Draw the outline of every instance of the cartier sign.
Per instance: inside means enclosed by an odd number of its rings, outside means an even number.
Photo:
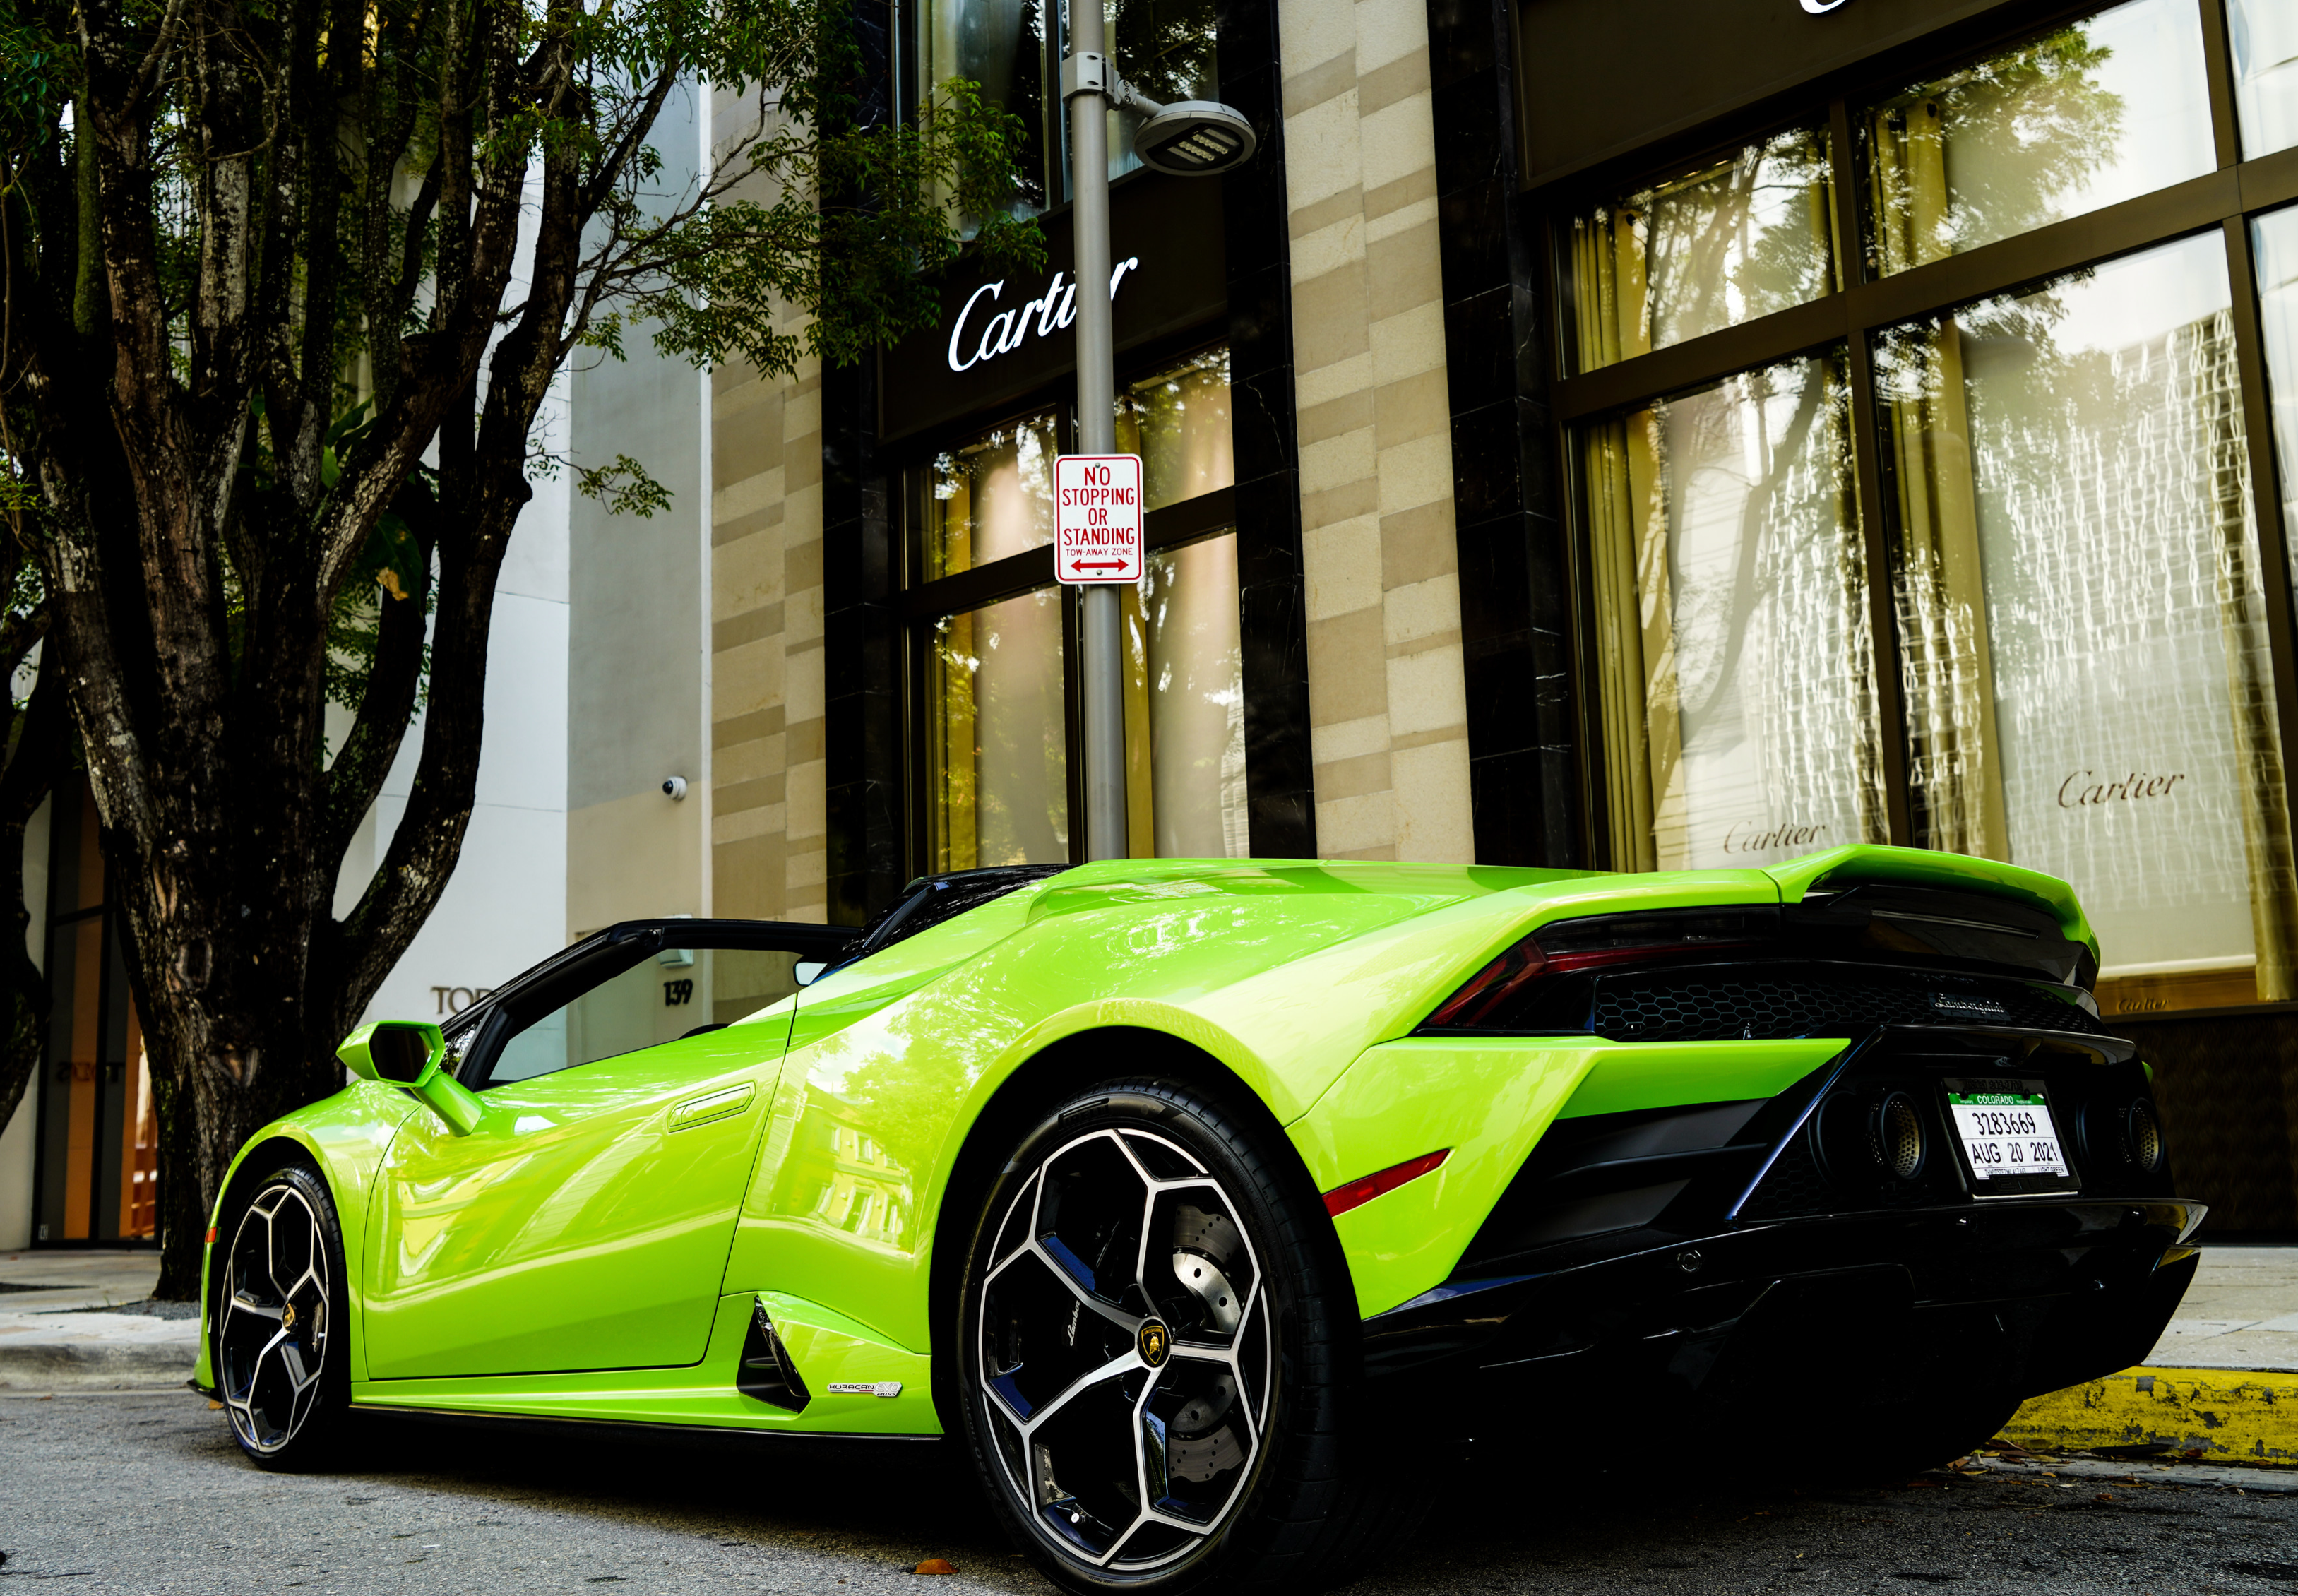
[[[1046,254],[1040,269],[989,271],[965,257],[946,271],[938,290],[942,312],[935,322],[881,355],[880,436],[889,441],[931,430],[995,425],[1021,407],[1062,402],[1075,360],[1075,318],[1080,292],[1066,211],[1042,219]],[[1128,352],[1148,345],[1178,351],[1225,335],[1227,296],[1222,182],[1194,182],[1140,172],[1114,184],[1111,197],[1113,329],[1122,372]]]
[[[1057,269],[1043,293],[1012,308],[997,309],[1007,285],[1004,279],[980,284],[967,298],[952,327],[946,349],[946,364],[952,372],[965,372],[981,361],[1014,351],[1033,335],[1042,338],[1072,325],[1075,316],[1076,283],[1064,284],[1066,274]],[[1128,273],[1141,265],[1137,257],[1119,261],[1111,277],[1109,292],[1112,304]],[[976,311],[988,302],[977,324]],[[979,326],[978,340],[971,329]]]

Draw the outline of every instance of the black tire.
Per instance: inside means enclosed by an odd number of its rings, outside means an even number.
[[[1239,1590],[1306,1592],[1357,1574],[1414,1527],[1427,1499],[1409,1487],[1393,1488],[1363,1462],[1355,1411],[1356,1308],[1345,1263],[1318,1196],[1275,1129],[1192,1085],[1135,1078],[1095,1087],[1054,1107],[1019,1142],[981,1207],[968,1251],[954,1338],[965,1439],[996,1512],[1016,1544],[1057,1584],[1085,1596],[1122,1592],[1172,1596],[1214,1581]]]
[[[309,1165],[289,1162],[258,1182],[224,1226],[212,1293],[211,1365],[233,1435],[244,1453],[261,1468],[286,1471],[318,1467],[331,1460],[340,1447],[349,1402],[349,1343],[343,1244],[337,1213],[325,1180]]]

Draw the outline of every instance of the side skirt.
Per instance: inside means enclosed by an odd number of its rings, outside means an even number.
[[[930,1358],[887,1342],[855,1320],[787,1294],[744,1292],[721,1297],[704,1359],[696,1365],[677,1368],[554,1372],[529,1375],[355,1380],[351,1387],[353,1409],[466,1417],[558,1420],[808,1436],[936,1438],[942,1431],[933,1402]],[[798,1412],[740,1391],[744,1346],[762,1302],[811,1395]]]

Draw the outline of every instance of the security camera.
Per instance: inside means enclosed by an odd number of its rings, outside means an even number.
[[[664,780],[661,784],[661,791],[674,801],[682,800],[686,795],[688,788],[687,780],[682,776],[674,775]]]

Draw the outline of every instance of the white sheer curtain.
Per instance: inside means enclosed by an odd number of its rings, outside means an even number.
[[[2222,982],[2235,975],[2261,1000],[2290,996],[2294,881],[2222,242],[2214,233],[2090,269],[2078,278],[1892,335],[1877,350],[1882,399],[1897,442],[1903,533],[1898,583],[1921,842],[2009,859],[2072,881],[2102,940],[2108,977],[2143,977]],[[1922,616],[1963,617],[1953,647],[1930,645]],[[1951,736],[1954,758],[1926,754],[1924,716]]]
[[[1128,656],[1128,848],[1137,856],[1239,857],[1249,852],[1236,538],[1227,533],[1153,557],[1140,587],[1124,591]],[[1120,401],[1119,446],[1143,456],[1145,506],[1152,511],[1232,485],[1234,478],[1227,353],[1216,349],[1130,386]]]
[[[1885,839],[1865,575],[1852,488],[1845,387],[1834,360],[1804,360],[1750,373],[1587,431],[1581,445],[1598,608],[1598,649],[1612,857],[1616,868],[1660,870],[1757,865],[1845,843]]]

